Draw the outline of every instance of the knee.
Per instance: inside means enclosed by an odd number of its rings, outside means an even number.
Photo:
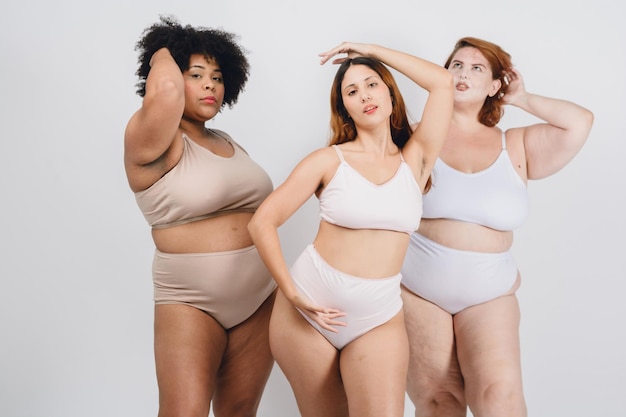
[[[159,408],[158,417],[205,417],[208,415],[210,408],[209,402],[196,403],[190,402],[181,402],[177,403],[161,404]]]
[[[447,416],[451,417],[462,416],[466,416],[467,405],[464,397],[463,387],[458,384],[438,384],[432,381],[422,381],[418,383],[409,384],[408,394],[416,409],[415,416]]]
[[[469,399],[470,407],[475,417],[499,415],[505,415],[513,417],[526,417],[526,408],[522,390],[518,385],[506,382],[497,382],[489,385],[479,391]]]
[[[244,396],[237,399],[232,399],[229,401],[222,401],[216,400],[213,404],[213,412],[216,417],[255,417],[260,403],[260,398],[251,396]]]

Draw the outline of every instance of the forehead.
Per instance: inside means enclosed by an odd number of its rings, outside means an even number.
[[[469,47],[464,47],[458,50],[453,57],[452,61],[458,61],[462,62],[466,64],[481,64],[490,69],[490,64],[480,50],[476,48],[467,46]]]
[[[342,83],[343,87],[365,81],[367,79],[373,77],[379,77],[376,71],[375,71],[366,65],[359,64],[350,66],[344,75]]]
[[[191,54],[189,61],[189,68],[195,67],[199,67],[204,68],[210,70],[218,70],[220,69],[219,65],[216,60],[212,57],[206,56],[202,54]]]

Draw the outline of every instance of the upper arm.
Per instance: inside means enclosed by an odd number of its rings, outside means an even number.
[[[184,92],[171,83],[162,87],[157,91],[147,90],[141,108],[131,117],[126,128],[124,137],[125,157],[126,162],[133,165],[145,165],[156,160],[165,153],[170,146],[177,132],[184,108]]]
[[[570,123],[567,129],[544,123],[529,126],[523,129],[523,141],[525,150],[528,179],[535,180],[547,177],[559,171],[570,162],[581,149],[588,137],[593,121],[593,115],[590,111]]]
[[[296,166],[283,183],[272,192],[265,200],[258,209],[255,215],[256,219],[262,219],[266,222],[277,228],[288,220],[320,187],[323,184],[325,175],[329,167],[329,156],[325,149],[320,149],[310,154],[301,161]]]
[[[452,87],[452,81],[449,87],[443,86],[437,89],[433,89],[429,94],[423,110],[421,121],[415,125],[413,132],[403,151],[405,157],[409,163],[414,169],[421,185],[424,186],[429,176],[436,159],[447,137],[452,115],[454,98]]]

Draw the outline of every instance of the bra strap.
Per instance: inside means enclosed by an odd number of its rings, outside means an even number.
[[[345,162],[344,159],[344,158],[342,153],[336,144],[334,145],[332,145],[332,146],[336,152],[339,158],[342,163]]]
[[[504,131],[502,131],[502,149],[505,150],[506,150],[506,136]]]

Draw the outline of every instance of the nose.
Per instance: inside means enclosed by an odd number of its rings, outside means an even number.
[[[214,89],[214,85],[212,80],[210,80],[206,82],[205,87],[204,85],[205,90],[212,90]]]
[[[361,98],[361,102],[363,103],[370,99],[371,98],[368,94],[364,93],[363,93]]]

